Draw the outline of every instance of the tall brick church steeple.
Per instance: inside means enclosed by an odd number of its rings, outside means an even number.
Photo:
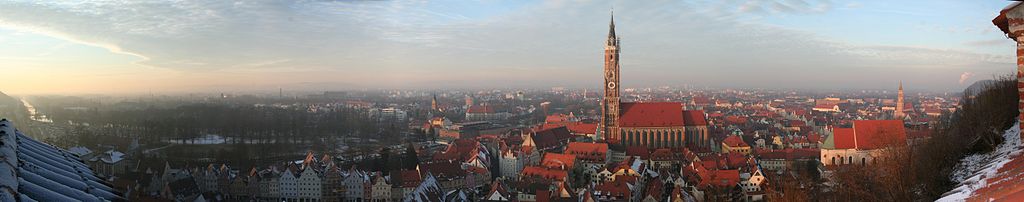
[[[439,108],[436,96],[436,95],[437,94],[433,95],[433,98],[431,102],[431,110],[434,111],[440,111]]]
[[[619,140],[618,131],[618,121],[620,113],[619,80],[619,39],[615,33],[614,15],[612,14],[609,29],[609,33],[607,37],[605,46],[604,71],[604,95],[602,103],[601,137],[610,140]]]
[[[902,120],[904,118],[904,114],[903,110],[904,106],[904,94],[903,90],[902,81],[900,81],[899,85],[898,94],[895,111],[894,114],[894,118]]]

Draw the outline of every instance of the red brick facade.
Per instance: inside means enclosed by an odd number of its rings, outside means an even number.
[[[614,20],[612,19],[609,30],[608,38],[606,38],[604,64],[604,83],[603,88],[605,93],[602,102],[602,116],[600,127],[601,137],[611,142],[616,142],[620,140],[618,136],[619,108],[620,104],[619,93],[619,65],[618,61],[619,57],[619,40],[615,35],[614,24]]]

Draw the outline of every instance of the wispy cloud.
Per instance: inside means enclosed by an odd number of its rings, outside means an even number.
[[[771,0],[767,1],[753,0],[749,0],[737,5],[741,5],[737,9],[740,13],[763,14],[775,13],[780,14],[800,14],[821,13],[826,12],[831,10],[833,6],[831,1],[823,0],[812,0],[808,1],[802,0]]]
[[[960,76],[958,83],[962,85],[963,84],[975,74],[971,72],[963,72]]]
[[[1014,44],[1014,42],[1010,40],[1006,39],[992,39],[990,40],[978,40],[965,42],[964,45],[971,46],[984,47],[993,46],[997,46],[1010,44]]]
[[[767,23],[756,19],[779,17],[825,17],[837,7],[886,13],[928,15],[913,9],[886,10],[856,3],[836,4],[832,1],[804,0],[752,1],[727,1],[636,3],[572,1],[514,2],[473,2],[458,6],[416,1],[206,1],[130,1],[62,2],[12,1],[0,2],[0,26],[59,38],[70,42],[105,48],[111,52],[139,57],[138,64],[185,72],[236,71],[247,73],[270,72],[267,77],[285,71],[317,74],[319,80],[293,79],[293,82],[324,82],[336,80],[386,87],[411,87],[400,85],[441,81],[478,82],[480,87],[508,85],[493,80],[513,78],[535,85],[560,85],[591,86],[599,79],[601,42],[607,30],[608,11],[614,4],[620,35],[623,39],[623,73],[628,85],[679,83],[722,83],[757,86],[767,83],[781,87],[805,86],[809,82],[823,83],[819,87],[847,86],[897,78],[900,74],[878,76],[878,72],[896,72],[906,75],[924,68],[952,79],[966,70],[982,74],[1012,63],[1011,52],[1004,55],[983,54],[961,49],[941,49],[903,45],[854,43],[798,28]],[[1003,42],[989,40],[966,42],[966,46],[985,46]],[[831,75],[827,79],[812,75]],[[964,32],[975,33],[981,27]]]

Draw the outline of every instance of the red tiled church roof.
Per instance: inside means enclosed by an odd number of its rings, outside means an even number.
[[[894,144],[906,144],[907,134],[901,120],[855,120],[853,123],[853,128],[836,128],[833,130],[835,149],[861,149],[866,150],[883,148],[887,145]]]
[[[621,103],[620,107],[621,109],[620,126],[627,127],[663,127],[682,126],[684,125],[682,113],[682,107],[680,103],[676,102],[653,102],[651,103]]]
[[[836,149],[851,149],[855,148],[854,139],[854,130],[851,128],[833,128],[834,143]]]
[[[853,125],[857,148],[862,149],[875,149],[882,148],[890,144],[905,144],[906,138],[906,133],[902,121],[898,120],[856,120]]]
[[[683,117],[684,125],[687,126],[700,126],[707,125],[707,123],[704,112],[703,110],[684,110],[683,113]]]

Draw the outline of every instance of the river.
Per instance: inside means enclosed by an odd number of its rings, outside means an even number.
[[[28,110],[30,117],[31,120],[46,123],[52,123],[53,121],[54,120],[50,119],[45,115],[38,112],[33,105],[23,98],[20,99],[20,100],[26,108]]]

